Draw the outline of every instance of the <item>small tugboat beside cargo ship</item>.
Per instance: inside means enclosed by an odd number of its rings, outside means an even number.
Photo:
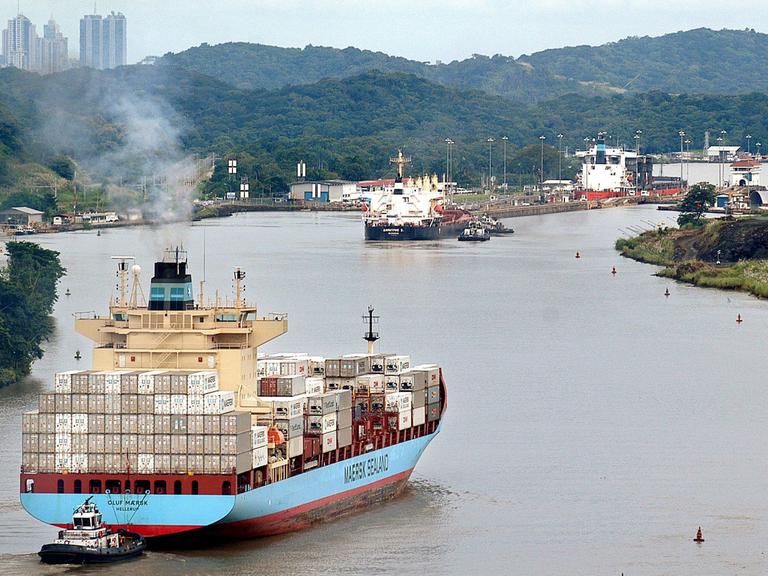
[[[94,341],[93,370],[57,373],[54,393],[41,393],[39,410],[23,415],[20,500],[26,510],[41,521],[69,529],[73,512],[89,494],[112,530],[127,529],[144,537],[208,535],[240,538],[269,535],[295,530],[393,497],[402,490],[426,446],[439,432],[446,399],[441,370],[437,365],[411,366],[409,356],[374,354],[369,337],[369,352],[326,359],[302,354],[260,355],[257,348],[287,331],[286,315],[257,316],[257,307],[243,303],[241,270],[234,272],[235,303],[205,305],[202,296],[195,302],[184,256],[177,251],[155,265],[149,301],[145,305],[138,266],[129,267],[131,258],[118,257],[118,293],[107,316],[77,318],[76,330]]]

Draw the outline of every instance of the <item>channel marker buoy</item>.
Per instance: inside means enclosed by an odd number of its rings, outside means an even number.
[[[693,540],[694,542],[701,543],[705,541],[703,537],[701,527],[700,528],[699,526],[697,531],[696,536]]]
[[[667,288],[666,288],[664,293],[665,297],[669,297],[670,295],[669,289]]]
[[[577,251],[575,255],[575,258],[578,259],[580,258],[580,253]]]
[[[612,275],[616,275],[617,274],[617,270],[616,270],[615,266],[613,266],[611,271]]]
[[[737,314],[737,318],[736,320],[737,324],[739,324],[743,322],[743,320],[740,314]]]

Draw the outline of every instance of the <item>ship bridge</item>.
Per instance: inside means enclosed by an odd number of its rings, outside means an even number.
[[[130,268],[133,279],[129,295],[128,288],[128,264],[133,258],[118,256],[118,294],[109,308],[109,316],[82,314],[76,317],[75,330],[95,342],[92,370],[183,370],[187,371],[218,370],[221,389],[245,393],[244,398],[256,394],[257,370],[256,364],[258,347],[285,333],[288,329],[287,314],[258,315],[257,306],[244,302],[242,282],[246,274],[238,268],[234,273],[235,297],[233,301],[222,301],[217,294],[212,302],[204,303],[202,285],[198,300],[194,299],[191,276],[187,272],[185,259],[177,251],[172,259],[167,258],[155,264],[149,302],[145,300],[140,281],[141,268],[135,265]]]

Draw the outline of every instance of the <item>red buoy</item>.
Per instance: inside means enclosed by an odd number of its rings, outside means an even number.
[[[695,542],[700,543],[705,541],[703,537],[701,527],[699,527],[697,531],[696,536],[693,540]]]
[[[580,258],[580,254],[577,250],[575,257],[575,258],[579,259]]]
[[[610,272],[614,275],[618,274],[617,273],[615,266],[613,268],[612,266],[612,271]]]
[[[739,324],[743,322],[743,320],[740,314],[737,314],[737,317],[736,322]]]

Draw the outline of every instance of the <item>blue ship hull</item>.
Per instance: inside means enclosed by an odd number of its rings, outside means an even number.
[[[111,494],[94,494],[92,501],[103,512],[104,522],[116,528],[123,526],[148,538],[201,530],[231,537],[250,537],[271,535],[300,529],[312,523],[353,511],[397,495],[404,486],[424,450],[440,430],[439,425],[435,432],[318,468],[236,495]],[[73,509],[82,504],[83,494],[21,493],[21,503],[30,514],[43,522],[61,527],[67,526],[71,520]]]

